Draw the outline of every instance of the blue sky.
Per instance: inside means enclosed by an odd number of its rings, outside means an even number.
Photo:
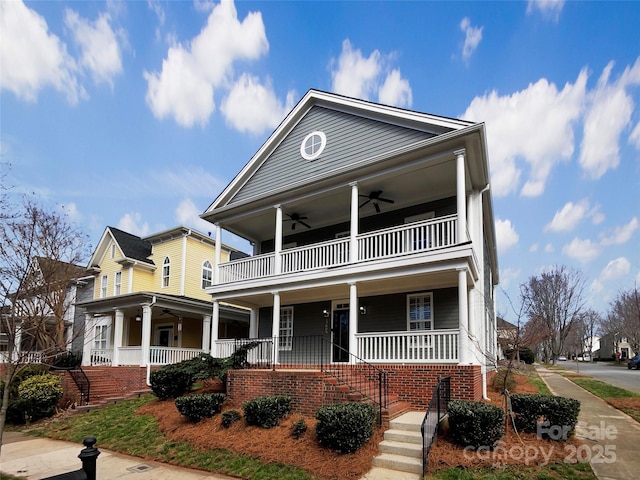
[[[256,151],[308,88],[314,88],[445,116],[486,122],[501,278],[498,312],[514,322],[505,294],[518,306],[518,284],[554,265],[566,265],[584,272],[588,305],[604,313],[615,293],[640,283],[640,41],[640,2],[362,2],[159,2],[28,2],[0,1],[0,155],[11,196],[32,192],[48,205],[65,210],[96,243],[108,224],[142,236],[181,224],[206,232],[212,228],[198,217]],[[222,240],[240,249],[247,246],[229,235]]]

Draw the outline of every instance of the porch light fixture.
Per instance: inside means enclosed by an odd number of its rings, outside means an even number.
[[[141,322],[142,320],[142,315],[138,312],[135,317],[135,321],[137,322]]]
[[[323,314],[324,318],[328,318],[329,316],[329,311],[325,309],[324,311],[323,309]]]
[[[359,309],[359,311],[361,315],[365,315],[367,312],[366,308],[364,306],[360,306]]]

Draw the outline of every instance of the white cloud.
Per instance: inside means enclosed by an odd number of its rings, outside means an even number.
[[[66,204],[60,205],[60,209],[67,217],[71,222],[78,224],[83,220],[83,216],[78,209],[76,204],[74,202],[70,202]]]
[[[629,137],[629,143],[635,146],[636,149],[640,150],[640,121],[633,130]]]
[[[70,30],[76,43],[79,47],[81,52],[79,63],[91,73],[96,84],[106,83],[113,87],[113,77],[122,72],[122,63],[121,48],[116,34],[110,24],[111,16],[107,13],[102,13],[94,23],[80,17],[77,12],[67,9],[65,13],[65,24]]]
[[[476,27],[472,26],[469,17],[464,17],[460,24],[460,28],[465,34],[465,40],[462,51],[463,60],[468,61],[479,45],[482,39],[482,32],[484,27]]]
[[[530,246],[529,251],[530,253],[534,253],[538,251],[539,247],[539,244],[537,243],[535,243]]]
[[[199,217],[204,210],[196,207],[192,200],[186,198],[175,208],[175,218],[179,225],[181,225],[194,228],[202,233],[207,234],[213,233],[214,226],[213,224]]]
[[[505,289],[509,288],[512,285],[513,281],[518,279],[521,273],[521,269],[511,268],[506,268],[504,269],[500,269],[500,286]]]
[[[0,87],[13,92],[18,98],[34,103],[40,90],[49,86],[65,94],[68,102],[74,106],[79,99],[86,97],[86,92],[77,80],[78,65],[68,53],[66,46],[56,35],[50,33],[45,19],[21,1],[0,1],[0,29],[2,33],[2,40],[0,44]]]
[[[614,65],[613,61],[606,66],[598,81],[596,89],[589,93],[587,111],[584,122],[584,134],[581,146],[579,162],[582,168],[594,179],[599,178],[609,170],[617,167],[620,161],[619,140],[623,130],[629,125],[634,107],[633,99],[626,91],[628,87],[640,84],[640,58],[638,58],[633,67],[627,67],[618,80],[609,84],[610,75]]]
[[[621,277],[629,273],[631,269],[631,265],[628,259],[624,257],[620,257],[609,262],[600,274],[598,280],[602,282],[613,280]]]
[[[402,78],[399,70],[394,68],[387,76],[383,84],[379,90],[379,101],[384,104],[397,106],[400,107],[410,107],[412,104],[412,91],[410,86],[408,80]]]
[[[259,134],[266,130],[275,128],[282,120],[294,105],[294,91],[288,92],[285,105],[278,99],[270,83],[263,85],[258,78],[243,74],[233,86],[228,95],[223,101],[220,108],[228,123],[238,131]]]
[[[182,166],[172,170],[155,170],[149,174],[154,182],[149,182],[149,187],[152,192],[164,196],[171,195],[172,197],[183,196],[195,196],[204,197],[209,199],[217,194],[227,183],[201,167],[193,166]]]
[[[521,191],[522,196],[539,196],[544,192],[546,180],[553,166],[560,161],[569,159],[574,151],[574,140],[573,123],[579,119],[586,91],[587,71],[583,68],[574,84],[567,83],[561,91],[556,86],[545,79],[541,79],[524,90],[508,95],[500,96],[495,90],[481,97],[474,98],[462,117],[469,120],[486,122],[488,141],[491,147],[492,190],[496,196],[504,196],[515,191],[519,186],[523,168],[517,162],[523,160],[529,165],[529,175]]]
[[[547,18],[552,20],[556,22],[558,21],[565,2],[565,0],[528,0],[527,13],[530,14],[535,10],[537,10],[543,14]]]
[[[332,72],[332,90],[339,94],[365,100],[369,100],[376,93],[379,102],[395,106],[410,107],[412,103],[412,91],[408,80],[401,77],[400,69],[391,69],[389,65],[395,55],[383,55],[379,50],[374,50],[368,57],[364,57],[361,50],[353,48],[349,39],[344,39],[342,46],[342,51],[339,58],[331,60]]]
[[[545,245],[544,252],[547,253],[553,253],[555,250],[552,244],[551,243],[547,243],[549,244]]]
[[[599,204],[592,208],[586,198],[576,203],[569,202],[564,205],[562,209],[556,212],[551,222],[544,227],[544,231],[550,231],[559,232],[572,230],[585,218],[591,217],[594,224],[601,223],[604,219],[604,215],[599,212]]]
[[[218,4],[211,11],[207,23],[198,35],[185,45],[176,43],[169,50],[163,62],[161,72],[143,72],[148,84],[146,100],[155,117],[159,118],[172,117],[181,126],[190,127],[196,124],[204,125],[215,110],[214,92],[217,88],[225,86],[231,79],[235,62],[239,60],[255,60],[267,52],[269,47],[261,14],[257,12],[249,13],[241,23],[238,19],[234,3],[229,1]]]
[[[623,244],[630,240],[633,234],[638,228],[640,225],[637,217],[633,217],[630,222],[625,225],[616,228],[611,236],[605,237],[601,240],[601,244],[605,246],[616,245]]]
[[[498,249],[499,253],[503,252],[507,250],[518,243],[519,239],[519,236],[512,225],[510,220],[502,220],[498,218],[495,223],[497,242]]]
[[[142,237],[149,235],[150,231],[149,226],[147,222],[142,222],[140,213],[136,212],[130,212],[132,213],[127,213],[119,220],[117,228],[129,233]]]
[[[586,263],[592,260],[598,256],[600,252],[599,246],[588,239],[580,239],[576,237],[568,244],[563,247],[562,252],[565,255],[581,262]]]

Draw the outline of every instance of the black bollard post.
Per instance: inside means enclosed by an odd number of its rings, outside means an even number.
[[[97,441],[95,437],[87,437],[82,441],[86,448],[82,449],[78,457],[82,462],[82,468],[86,474],[87,480],[96,480],[96,476],[97,468],[96,464],[97,458],[100,454],[100,451],[94,447]]]

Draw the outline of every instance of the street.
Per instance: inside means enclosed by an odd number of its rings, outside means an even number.
[[[593,363],[585,362],[565,361],[561,361],[556,364],[568,370],[591,376],[596,379],[600,380],[614,386],[628,390],[640,394],[640,370],[628,370],[626,366],[626,361],[619,366],[609,362],[597,362]]]

